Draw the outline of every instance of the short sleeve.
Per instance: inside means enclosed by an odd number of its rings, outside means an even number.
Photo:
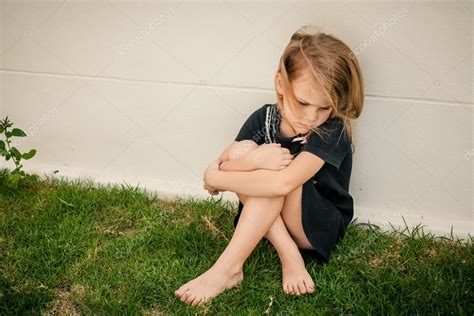
[[[341,164],[345,157],[352,149],[351,144],[346,131],[343,127],[342,119],[337,118],[333,119],[329,119],[319,127],[323,130],[321,136],[313,132],[309,137],[307,143],[304,144],[303,150],[312,153],[328,163],[339,169]]]
[[[236,141],[247,140],[252,140],[259,144],[263,143],[263,138],[264,140],[263,133],[265,116],[266,104],[256,110],[251,114],[249,116],[243,124],[234,140]]]

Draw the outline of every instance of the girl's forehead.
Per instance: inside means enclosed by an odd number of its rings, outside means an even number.
[[[320,85],[315,84],[315,82],[311,80],[306,80],[302,79],[294,81],[292,85],[294,93],[297,99],[307,102],[307,103],[316,105],[321,104],[328,103],[328,100],[323,89]]]

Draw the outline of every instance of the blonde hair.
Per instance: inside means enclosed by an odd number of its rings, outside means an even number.
[[[281,74],[284,93],[292,109],[299,108],[294,106],[299,102],[295,98],[291,82],[309,70],[315,83],[320,85],[331,103],[332,110],[330,118],[341,118],[350,141],[353,145],[353,124],[351,120],[359,117],[363,108],[364,96],[363,77],[356,56],[348,46],[333,35],[322,32],[315,26],[309,25],[300,28],[293,34],[281,57],[277,71]],[[276,90],[279,113],[283,113],[283,104]],[[316,128],[311,131],[320,134],[321,128]]]

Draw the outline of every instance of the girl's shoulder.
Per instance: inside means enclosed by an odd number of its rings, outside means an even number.
[[[265,104],[260,106],[250,113],[240,129],[237,135],[234,140],[239,141],[246,139],[251,139],[260,144],[262,144],[265,133],[265,124],[268,114],[268,109],[271,109],[271,104]]]
[[[274,106],[276,106],[274,104],[265,104],[260,106],[256,109],[249,115],[248,119],[255,123],[259,123],[263,124],[264,123],[269,112],[275,108]]]

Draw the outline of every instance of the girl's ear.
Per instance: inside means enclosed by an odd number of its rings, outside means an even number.
[[[282,95],[283,93],[282,80],[280,72],[277,72],[276,75],[276,79],[275,77],[276,83],[276,87],[278,94]]]

